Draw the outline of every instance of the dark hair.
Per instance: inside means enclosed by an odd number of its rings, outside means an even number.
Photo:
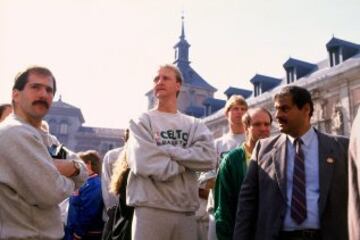
[[[5,111],[5,109],[9,107],[10,109],[12,107],[11,104],[1,104],[0,107],[0,120],[2,116],[4,111]]]
[[[260,112],[264,112],[268,114],[270,121],[270,125],[272,122],[272,116],[270,112],[266,109],[262,107],[254,107],[256,108],[251,108],[246,111],[242,117],[242,122],[244,126],[249,127],[251,124],[252,117],[255,113]]]
[[[99,174],[101,173],[101,165],[100,158],[97,152],[98,151],[93,150],[89,150],[85,152],[81,152],[78,154],[79,156],[86,164],[90,162],[92,170],[96,173]]]
[[[310,108],[309,116],[311,117],[313,113],[313,104],[310,92],[304,88],[296,86],[287,86],[283,88],[282,88],[279,93],[275,94],[274,99],[276,100],[277,98],[289,95],[292,97],[292,102],[296,105],[298,109],[302,109],[303,108],[305,104],[309,104]]]
[[[29,68],[23,72],[18,74],[15,79],[14,85],[13,86],[13,90],[17,90],[22,91],[27,83],[28,82],[28,78],[30,74],[37,74],[43,76],[51,77],[53,81],[53,95],[55,95],[56,91],[56,82],[55,78],[49,69],[48,69],[44,67],[35,66]]]

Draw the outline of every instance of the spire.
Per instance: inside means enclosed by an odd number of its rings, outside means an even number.
[[[184,22],[184,15],[182,12],[181,21],[181,34],[179,38],[181,40],[174,46],[175,52],[175,59],[174,64],[178,64],[176,65],[183,64],[188,65],[190,64],[189,57],[189,50],[190,44],[186,41],[185,37]]]
[[[181,33],[180,39],[183,40],[185,39],[184,22],[184,12],[181,17],[182,20]]]

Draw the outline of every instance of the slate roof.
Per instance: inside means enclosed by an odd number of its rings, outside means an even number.
[[[228,98],[229,98],[233,95],[240,95],[246,99],[247,98],[251,96],[252,92],[253,91],[241,88],[229,87],[224,93],[227,97]]]
[[[283,66],[285,69],[289,67],[298,67],[308,69],[313,69],[317,66],[314,64],[290,57],[283,65]]]
[[[203,79],[190,65],[179,63],[181,64],[177,64],[178,68],[179,68],[183,76],[184,80],[184,82],[191,85],[192,86],[208,90],[214,92],[218,90],[212,86]]]
[[[259,74],[257,74],[249,81],[252,83],[255,85],[255,84],[260,83],[260,86],[262,90],[262,93],[271,89],[277,86],[281,83],[282,79],[275,78]]]
[[[360,45],[358,44],[347,41],[333,37],[332,38],[326,45],[326,47],[329,51],[329,49],[335,47],[344,46],[349,48],[360,49]]]

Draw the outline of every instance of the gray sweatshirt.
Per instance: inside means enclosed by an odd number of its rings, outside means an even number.
[[[196,172],[214,169],[216,164],[216,153],[214,146],[212,134],[209,130],[200,120],[178,112],[174,114],[160,112],[155,109],[143,114],[136,120],[130,121],[130,137],[128,143],[127,154],[129,165],[131,169],[128,180],[127,195],[127,203],[132,206],[143,206],[181,212],[195,212],[199,205],[197,176]]]
[[[101,179],[101,183],[102,195],[104,206],[103,216],[103,220],[106,221],[108,220],[107,209],[111,208],[113,206],[117,205],[119,201],[118,196],[112,193],[110,193],[110,188],[111,178],[113,174],[114,165],[119,156],[123,149],[123,147],[119,147],[121,148],[116,148],[111,150],[106,153],[103,159],[102,168]]]
[[[61,175],[55,166],[47,148],[49,141],[49,136],[45,133],[35,128],[13,115],[8,117],[5,121],[0,124],[0,239],[60,239],[63,235],[63,226],[60,213],[59,204],[87,179],[86,167],[81,160],[77,159],[81,167],[79,176],[71,178],[65,177]]]

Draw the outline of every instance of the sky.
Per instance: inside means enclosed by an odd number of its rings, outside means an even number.
[[[185,33],[187,41],[191,44],[190,51],[191,66],[207,81],[218,90],[214,97],[225,99],[224,91],[230,86],[253,90],[249,80],[257,73],[275,77],[283,77],[285,73],[282,64],[290,57],[314,63],[327,58],[326,44],[333,36],[360,44],[360,0],[354,0],[185,0],[0,0],[0,103],[10,102],[12,85],[16,74],[30,66],[37,65],[48,67],[56,77],[58,90],[53,100],[58,100],[61,95],[63,101],[81,109],[85,119],[85,126],[116,128],[125,128],[131,118],[148,109],[145,93],[152,88],[152,80],[161,64],[174,62],[174,45],[178,42],[181,28],[181,16],[184,15]]]

